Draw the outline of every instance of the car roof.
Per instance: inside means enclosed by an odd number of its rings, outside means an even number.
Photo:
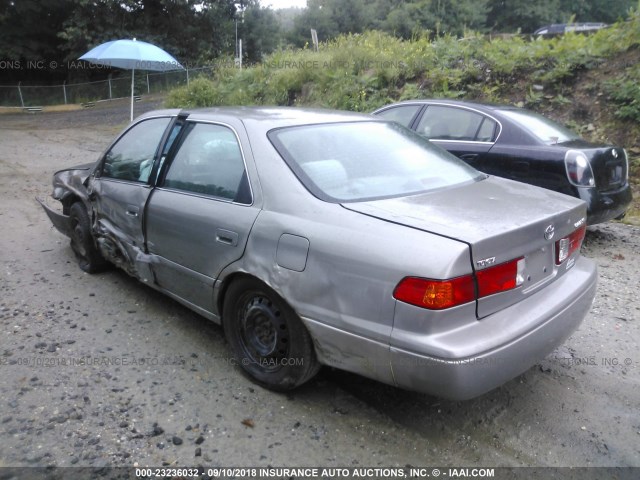
[[[379,111],[385,109],[391,106],[417,104],[428,104],[451,105],[473,108],[478,110],[487,112],[487,113],[495,111],[517,109],[517,107],[501,104],[480,103],[448,99],[417,99],[413,100],[407,100],[387,105],[375,111]]]
[[[151,117],[161,115],[175,115],[179,114],[187,116],[190,120],[201,121],[226,121],[239,120],[244,123],[257,125],[262,124],[269,129],[289,126],[342,122],[365,121],[371,121],[372,117],[366,114],[316,108],[280,107],[219,107],[177,110],[159,110],[146,113],[139,118]]]

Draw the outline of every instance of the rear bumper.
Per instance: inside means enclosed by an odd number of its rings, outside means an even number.
[[[590,225],[606,222],[619,217],[625,213],[629,206],[632,200],[632,193],[629,183],[617,190],[609,192],[599,192],[594,188],[577,188],[579,197],[587,203],[587,223]]]
[[[569,272],[538,293],[516,304],[461,329],[455,329],[448,333],[437,336],[437,351],[461,352],[465,355],[439,356],[428,354],[435,350],[431,336],[418,337],[410,349],[391,346],[390,357],[394,379],[397,386],[442,397],[460,400],[472,398],[499,386],[527,370],[547,355],[567,338],[579,325],[590,309],[596,291],[597,275],[595,264],[588,259],[580,258]],[[500,345],[485,349],[498,333],[511,328],[519,333]]]

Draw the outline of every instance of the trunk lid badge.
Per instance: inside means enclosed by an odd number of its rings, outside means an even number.
[[[553,224],[546,227],[546,228],[544,232],[544,237],[546,240],[550,240],[554,237],[555,233],[555,228]]]

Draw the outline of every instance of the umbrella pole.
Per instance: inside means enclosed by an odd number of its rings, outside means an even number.
[[[133,119],[133,114],[134,94],[134,81],[135,69],[136,68],[132,69],[131,92],[131,106],[130,121],[134,120]]]

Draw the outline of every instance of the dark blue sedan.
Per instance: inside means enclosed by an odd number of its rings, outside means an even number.
[[[377,110],[374,114],[397,122],[427,137],[434,143],[452,153],[479,170],[488,174],[539,186],[579,198],[587,203],[588,213],[587,224],[596,224],[623,217],[632,200],[631,190],[628,179],[628,159],[625,149],[615,146],[588,142],[575,133],[541,115],[518,107],[489,105],[449,100],[413,100],[389,105]]]

